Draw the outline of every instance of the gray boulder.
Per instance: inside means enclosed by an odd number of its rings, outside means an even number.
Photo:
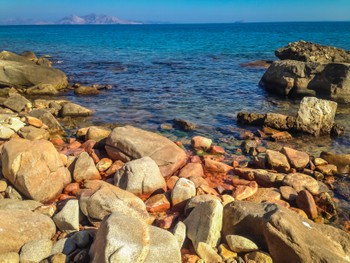
[[[147,156],[151,157],[158,165],[163,176],[166,177],[171,175],[185,164],[187,156],[185,152],[170,140],[160,135],[140,129],[130,126],[126,126],[122,127],[118,127],[114,129],[107,139],[105,148],[110,158],[114,160],[119,159],[125,162]]]
[[[80,105],[73,103],[69,103],[71,102],[64,104],[60,112],[61,116],[64,117],[69,117],[67,116],[74,117],[84,117],[92,115],[94,112],[91,110]]]
[[[26,88],[34,86],[40,84],[52,84],[55,89],[59,90],[67,87],[68,83],[66,75],[62,71],[55,69],[51,67],[41,66],[23,57],[7,51],[2,51],[0,54],[0,86],[5,86],[21,88]]]
[[[96,237],[90,249],[89,255],[90,253],[91,262],[95,263],[99,262],[117,263],[121,262],[126,263],[140,262],[141,263],[161,263],[165,262],[170,263],[181,263],[181,258],[180,249],[176,238],[168,231],[152,226],[145,224],[142,220],[119,213],[113,213],[103,220],[99,229],[97,232]]]
[[[345,232],[332,226],[314,223],[313,221],[306,219],[294,212],[278,205],[269,203],[257,203],[241,201],[235,201],[225,206],[223,220],[223,236],[232,235],[241,235],[248,238],[258,245],[258,247],[266,248],[275,262],[350,262],[350,240],[349,235]]]

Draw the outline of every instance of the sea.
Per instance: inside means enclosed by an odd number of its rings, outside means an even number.
[[[202,135],[213,139],[214,144],[223,146],[228,152],[235,153],[242,142],[239,138],[242,131],[249,129],[255,133],[258,127],[249,127],[238,125],[236,116],[239,111],[247,111],[263,113],[269,112],[296,115],[300,100],[274,96],[257,85],[266,69],[242,67],[241,64],[258,60],[275,60],[274,51],[295,41],[302,40],[339,47],[350,51],[350,22],[301,22],[297,23],[244,23],[222,24],[102,25],[0,26],[0,49],[20,53],[29,50],[33,51],[39,56],[49,55],[55,66],[66,73],[71,83],[112,85],[113,89],[94,96],[75,96],[72,91],[63,94],[58,97],[71,100],[96,111],[94,116],[75,123],[78,127],[95,124],[100,125],[132,125],[160,133],[175,141],[180,141],[188,145],[192,136]],[[306,135],[299,135],[284,144],[307,152],[316,157],[323,151],[331,151],[339,153],[350,153],[350,108],[348,104],[339,104],[335,121],[345,126],[345,135],[337,138],[326,136],[318,138]],[[334,192],[339,201],[338,206],[343,218],[350,218],[350,178],[345,176],[337,179]],[[159,128],[169,126],[176,117],[196,124],[196,129],[187,133],[176,128],[168,130]],[[264,142],[268,148],[279,147],[270,142]]]
[[[271,95],[258,84],[266,69],[241,67],[241,64],[257,60],[275,60],[274,51],[278,48],[299,40],[311,41],[324,45],[330,45],[350,50],[350,22],[296,22],[294,23],[243,23],[221,24],[87,25],[13,26],[0,26],[0,50],[6,50],[18,53],[28,50],[34,51],[38,56],[49,55],[54,63],[54,67],[61,69],[68,75],[70,83],[113,85],[113,89],[96,96],[75,96],[72,92],[64,93],[62,96],[95,110],[96,114],[87,122],[99,124],[131,125],[163,133],[171,139],[188,142],[192,135],[202,135],[212,138],[216,143],[234,152],[240,143],[238,139],[242,129],[250,129],[255,132],[257,128],[243,127],[237,123],[236,114],[240,111],[247,111],[263,113],[272,112],[296,115],[300,101]],[[321,151],[328,150],[340,153],[350,153],[350,107],[345,104],[338,106],[336,121],[345,126],[347,130],[344,136],[337,138],[324,137],[316,139],[311,136],[298,136],[286,144],[318,156]],[[197,129],[188,133],[178,129],[160,130],[161,124],[171,123],[176,117],[196,124]]]

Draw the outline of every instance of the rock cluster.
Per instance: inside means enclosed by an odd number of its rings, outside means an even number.
[[[262,77],[260,84],[268,90],[281,95],[293,97],[298,96],[314,96],[326,98],[342,102],[350,102],[350,52],[337,48],[315,44],[303,41],[299,41],[290,44],[286,47],[278,49],[275,53],[277,57],[281,59],[280,61],[274,61]]]

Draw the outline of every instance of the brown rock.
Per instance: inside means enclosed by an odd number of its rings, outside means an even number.
[[[298,194],[296,190],[293,188],[289,186],[281,186],[279,189],[283,198],[288,201],[292,201],[296,199]]]
[[[80,186],[79,183],[74,182],[76,183],[71,183],[67,185],[64,189],[64,194],[70,194],[75,196],[80,190]]]
[[[336,174],[338,170],[337,171],[337,166],[336,166],[332,164],[328,164],[326,165],[322,165],[316,166],[316,169],[320,172],[326,176],[331,176]]]
[[[281,194],[277,188],[258,188],[256,193],[252,196],[248,198],[247,197],[247,201],[257,202],[259,203],[267,201],[276,200],[280,200],[281,198]]]
[[[179,178],[180,177],[175,176],[171,176],[166,182],[167,184],[167,188],[170,190],[172,190],[174,187],[176,183]]]
[[[194,136],[191,140],[191,144],[194,149],[197,150],[202,150],[206,151],[207,150],[211,147],[212,141],[211,139],[205,137],[199,136]]]
[[[151,213],[160,212],[164,212],[170,208],[170,203],[165,194],[156,194],[158,195],[151,196],[145,203],[147,211]]]
[[[225,149],[223,147],[219,146],[211,146],[210,151],[210,153],[214,155],[218,155],[225,154]]]
[[[178,177],[182,178],[197,177],[203,177],[204,175],[204,173],[202,165],[199,163],[188,163],[181,169],[178,175]]]
[[[287,147],[283,147],[281,151],[288,159],[288,160],[293,168],[302,169],[306,167],[310,160],[309,156],[307,153],[295,150],[291,148]]]
[[[295,173],[293,174],[289,174],[284,178],[283,183],[285,185],[293,187],[297,192],[299,192],[303,190],[307,190],[311,193],[314,194],[318,194],[319,190],[319,185],[317,181],[313,178],[310,176],[303,174],[299,173]]]
[[[43,126],[43,122],[39,119],[31,116],[26,116],[26,121],[28,124],[38,128],[41,128]]]
[[[299,192],[297,198],[296,197],[296,202],[299,208],[303,210],[308,216],[311,219],[316,219],[318,215],[316,204],[312,195],[307,190],[303,190]]]
[[[266,153],[267,157],[267,161],[271,168],[279,172],[286,172],[290,170],[290,166],[286,156],[279,152],[271,150],[267,150]]]
[[[233,169],[233,167],[221,162],[216,161],[209,159],[211,158],[206,158],[204,167],[206,171],[210,172],[219,173],[226,173]]]
[[[255,181],[251,181],[246,185],[240,185],[236,186],[233,193],[233,197],[237,200],[242,200],[252,196],[256,193],[258,189],[258,185]]]

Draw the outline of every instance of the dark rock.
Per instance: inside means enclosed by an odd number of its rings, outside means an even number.
[[[241,67],[248,68],[267,68],[271,65],[273,61],[271,60],[256,60],[258,61],[253,61],[245,63],[240,64]]]
[[[74,93],[78,95],[97,95],[101,93],[96,87],[90,86],[80,86],[74,89]]]
[[[8,108],[17,112],[20,112],[25,109],[25,107],[31,102],[24,97],[20,95],[12,95],[4,101],[3,105]]]
[[[266,115],[266,114],[251,113],[245,112],[239,112],[237,115],[237,121],[240,123],[244,124],[255,125],[259,126],[263,125]]]
[[[181,129],[185,131],[190,131],[195,129],[196,127],[196,125],[186,120],[180,119],[174,119],[174,124],[180,128]]]
[[[29,111],[29,116],[31,116],[40,119],[44,124],[48,126],[50,134],[60,134],[64,133],[64,131],[62,127],[58,121],[56,119],[48,110],[44,109],[37,109],[30,112]]]
[[[89,116],[93,114],[93,111],[80,105],[72,103],[67,103],[63,105],[63,106],[60,113],[62,117],[68,117],[66,116],[77,117],[84,117]]]

